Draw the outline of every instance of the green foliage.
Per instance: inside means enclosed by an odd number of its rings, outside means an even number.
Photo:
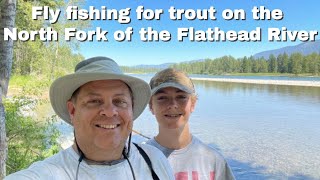
[[[12,93],[17,94],[22,94],[22,93],[29,96],[41,98],[41,95],[42,97],[44,93],[48,91],[48,87],[50,86],[51,82],[48,78],[43,77],[39,76],[29,76],[31,75],[25,76],[20,76],[14,75],[10,80],[10,92],[11,90],[15,90],[17,91]]]
[[[302,70],[303,57],[300,53],[295,53],[291,55],[289,59],[290,61],[289,72],[298,75],[296,74],[300,74],[304,72]]]
[[[309,73],[313,74],[314,75],[315,75],[320,72],[320,56],[315,53],[311,54],[306,57],[308,59],[308,63],[307,66],[309,66]]]
[[[10,86],[16,87],[21,86],[19,87],[25,86],[25,85],[30,83],[34,81],[34,77],[30,76],[21,76],[13,75],[12,77],[11,75],[10,82]]]
[[[81,55],[76,53],[78,46],[78,42],[74,41],[69,42],[63,41],[42,42],[38,36],[35,41],[16,41],[14,48],[14,58],[13,62],[12,73],[16,75],[39,75],[46,76],[51,79],[52,79],[73,71],[74,65],[84,58]],[[38,31],[42,28],[50,27],[59,33],[59,39],[63,39],[64,32],[64,28],[71,27],[77,27],[77,29],[83,29],[89,26],[89,21],[67,21],[64,15],[61,15],[58,22],[52,25],[40,17],[38,20],[32,20],[30,17],[32,13],[32,6],[48,6],[54,9],[58,8],[63,10],[70,2],[74,5],[80,6],[82,2],[78,0],[74,1],[52,0],[54,1],[44,0],[37,1],[23,0],[18,0],[17,6],[16,27],[19,30],[34,31]]]
[[[278,72],[278,65],[276,57],[272,54],[271,54],[269,58],[269,72],[276,73]]]
[[[12,99],[6,99],[4,103],[6,111],[6,124],[7,130],[8,148],[7,175],[12,173],[28,167],[33,162],[41,160],[58,152],[61,149],[57,143],[57,139],[59,136],[59,132],[53,124],[55,121],[55,116],[42,121],[34,120],[33,117],[28,115],[34,108],[37,105],[38,101],[36,100],[24,97],[16,97]]]

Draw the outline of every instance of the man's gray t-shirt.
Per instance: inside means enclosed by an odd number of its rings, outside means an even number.
[[[163,152],[166,157],[167,157],[175,175],[175,180],[186,180],[190,179],[205,180],[233,180],[234,178],[231,170],[223,156],[219,154],[216,150],[203,143],[199,139],[192,135],[192,142],[184,148],[178,150],[174,150],[166,148],[160,145],[154,138],[146,142],[156,147]]]
[[[130,166],[127,160],[123,160],[117,164],[109,165],[90,165],[84,159],[79,165],[79,156],[72,147],[62,151],[42,161],[37,162],[33,164],[28,168],[10,175],[5,178],[5,180],[27,179],[33,180],[37,179],[42,180],[44,179],[49,180],[66,180],[68,179],[73,180],[77,179],[81,180],[85,179],[102,180],[108,179],[123,180],[133,180],[133,172],[136,180],[141,180],[139,179],[153,180],[151,172],[147,164],[138,150],[132,143],[131,146],[129,160],[134,171],[130,171]],[[152,146],[141,144],[140,147],[144,150],[151,160],[153,168],[155,172],[161,180],[174,180],[173,172],[167,160],[160,151]]]

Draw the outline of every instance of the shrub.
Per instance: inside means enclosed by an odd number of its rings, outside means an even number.
[[[37,120],[33,117],[27,114],[28,113],[33,111],[38,102],[29,98],[23,97],[15,97],[12,99],[6,99],[4,103],[6,114],[6,129],[8,145],[8,158],[6,164],[7,170],[7,174],[10,174],[30,166],[33,162],[41,160],[52,155],[56,153],[60,150],[60,146],[57,142],[57,138],[59,137],[59,132],[54,125],[55,120],[56,122],[55,116],[53,116],[44,120]]]

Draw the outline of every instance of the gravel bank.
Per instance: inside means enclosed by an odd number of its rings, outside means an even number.
[[[253,79],[237,79],[219,78],[191,78],[194,80],[204,80],[208,81],[225,82],[230,82],[241,83],[260,84],[264,84],[281,85],[300,86],[305,86],[320,87],[320,81],[303,81],[277,80],[271,80]]]

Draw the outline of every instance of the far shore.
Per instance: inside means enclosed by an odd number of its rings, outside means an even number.
[[[220,78],[200,78],[190,77],[194,80],[203,80],[207,81],[226,82],[242,83],[257,84],[266,84],[277,85],[281,85],[300,86],[307,86],[316,87],[320,87],[320,81],[302,81],[296,80],[298,81],[288,80],[278,80],[254,79],[238,79]]]

